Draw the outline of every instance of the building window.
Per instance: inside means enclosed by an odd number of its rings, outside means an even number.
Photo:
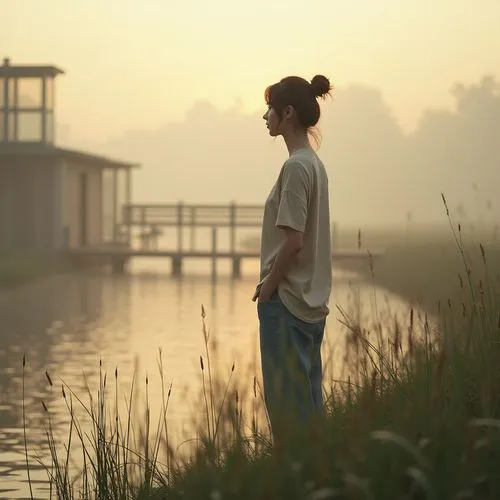
[[[18,109],[41,109],[43,104],[42,93],[42,79],[38,78],[20,78],[16,81],[18,85],[17,90],[17,99],[15,105]]]
[[[47,111],[45,115],[46,124],[45,133],[45,141],[48,143],[53,143],[55,138],[54,137],[54,122],[53,111]]]
[[[45,106],[46,110],[51,111],[53,111],[54,107],[54,85],[53,78],[49,77],[45,77]]]
[[[5,77],[0,79],[0,141],[18,142],[43,142],[54,143],[54,125],[53,108],[54,104],[53,91],[53,77]]]
[[[8,97],[7,99],[9,108],[15,108],[16,104],[16,97],[17,79],[13,78],[8,78],[6,81],[8,89]]]
[[[42,141],[42,113],[39,111],[18,111],[17,112],[17,141],[38,142]],[[10,130],[10,123],[9,128]]]
[[[0,108],[4,108],[5,101],[4,97],[5,91],[5,79],[0,77]]]

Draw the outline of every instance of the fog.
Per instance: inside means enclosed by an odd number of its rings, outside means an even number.
[[[332,217],[343,225],[381,225],[404,224],[409,220],[423,224],[445,221],[445,212],[441,196],[444,192],[453,215],[477,223],[496,223],[500,214],[496,193],[500,184],[500,86],[495,77],[486,75],[470,85],[450,81],[450,92],[454,102],[453,109],[429,109],[424,112],[415,129],[405,134],[381,92],[374,87],[363,85],[352,85],[336,88],[332,96],[322,103],[323,114],[318,129],[321,135],[319,153],[327,167],[330,179]],[[90,150],[141,163],[142,169],[134,173],[134,201],[171,203],[181,200],[188,202],[263,202],[287,154],[282,139],[269,138],[261,114],[246,114],[238,101],[227,109],[219,109],[207,101],[199,101],[186,112],[183,120],[171,121],[154,130],[130,130],[111,141],[86,144]],[[69,139],[70,135],[63,128],[58,141],[75,146]]]

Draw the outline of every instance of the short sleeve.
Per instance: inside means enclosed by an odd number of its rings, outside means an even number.
[[[310,188],[309,187],[309,179],[305,168],[300,163],[294,162],[285,165],[283,169],[279,204],[276,225],[280,227],[289,227],[297,231],[303,232],[305,231],[308,212],[308,204]]]

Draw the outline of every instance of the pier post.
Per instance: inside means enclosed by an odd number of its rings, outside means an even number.
[[[241,258],[239,257],[233,257],[232,262],[232,275],[233,279],[240,279],[241,277]]]
[[[172,276],[177,278],[182,276],[182,253],[181,255],[180,253],[172,257]]]
[[[234,254],[236,249],[236,205],[234,201],[230,204],[229,210],[230,220],[229,219],[230,231],[230,251],[233,255]]]
[[[212,254],[211,258],[212,264],[212,281],[214,284],[217,278],[217,227],[212,227]]]
[[[195,242],[196,220],[196,206],[191,206],[190,211],[190,247],[191,251],[195,250]]]
[[[182,201],[179,201],[177,205],[177,249],[180,254],[182,252],[183,244],[183,227],[184,221],[183,219],[184,205]]]
[[[141,207],[140,212],[140,242],[141,248],[144,248],[146,243],[147,243],[147,240],[144,235],[146,234],[146,211],[145,207]]]
[[[235,256],[236,250],[236,205],[234,201],[230,205],[230,251],[232,255],[232,277],[235,279],[239,279],[241,276],[241,259]]]
[[[132,189],[131,170],[129,167],[126,172],[126,186],[125,203],[124,212],[126,213],[126,217],[127,218],[123,217],[127,224],[126,229],[126,240],[127,246],[131,247],[132,235],[132,214],[130,209],[132,198]]]

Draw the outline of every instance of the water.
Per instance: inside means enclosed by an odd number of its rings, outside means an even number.
[[[117,367],[121,398],[130,390],[133,374],[136,369],[138,388],[144,389],[146,372],[149,378],[149,395],[153,409],[161,400],[161,386],[157,367],[160,347],[162,351],[166,383],[174,382],[169,414],[177,433],[188,428],[193,411],[203,411],[199,402],[200,354],[204,354],[203,336],[201,332],[201,304],[206,308],[206,324],[217,338],[218,367],[228,375],[233,361],[240,379],[251,382],[254,374],[259,374],[258,327],[255,304],[251,300],[257,278],[257,263],[245,263],[242,280],[232,281],[224,266],[220,266],[221,276],[216,285],[211,284],[208,264],[187,266],[185,278],[176,282],[158,263],[137,260],[126,276],[98,275],[71,275],[54,277],[0,295],[0,388],[0,498],[29,498],[24,450],[22,398],[23,377],[22,358],[26,355],[25,384],[25,406],[27,437],[32,480],[37,498],[47,498],[47,475],[34,456],[49,464],[45,430],[49,423],[42,402],[47,406],[56,437],[65,438],[70,418],[60,389],[63,381],[87,403],[84,371],[94,396],[98,388],[100,359],[110,383],[114,388],[114,372]],[[329,373],[340,378],[345,334],[338,320],[337,303],[346,309],[358,292],[370,315],[375,291],[379,306],[387,301],[393,310],[407,315],[408,306],[396,296],[357,281],[353,276],[339,274],[334,276],[334,291],[330,305],[332,313],[328,319],[325,351],[335,347],[333,359],[327,361]],[[51,388],[45,374],[47,370],[53,383]]]

